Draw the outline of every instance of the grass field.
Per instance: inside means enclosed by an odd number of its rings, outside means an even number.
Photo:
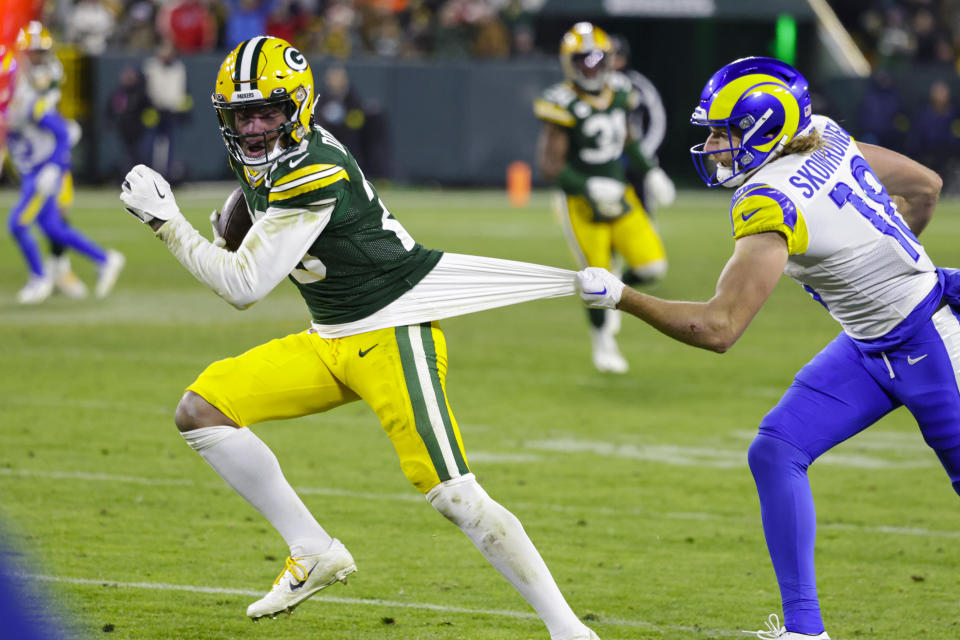
[[[114,190],[79,191],[73,222],[103,244],[124,251],[129,263],[113,295],[103,301],[54,299],[29,309],[13,303],[26,272],[8,234],[0,238],[0,348],[5,382],[0,389],[0,518],[21,553],[26,583],[42,590],[75,636],[137,639],[304,638],[327,640],[491,640],[548,638],[532,611],[459,532],[431,509],[402,476],[388,440],[366,405],[352,404],[323,415],[256,426],[321,524],[349,546],[361,569],[346,586],[336,586],[304,603],[293,616],[250,624],[244,608],[269,588],[287,553],[281,538],[182,441],[171,420],[182,390],[208,363],[307,326],[308,315],[294,288],[286,283],[246,312],[235,311],[193,279],[146,229],[121,210]],[[633,368],[622,377],[592,371],[584,312],[574,298],[536,302],[445,321],[451,361],[448,389],[473,469],[490,494],[517,514],[541,550],[572,606],[606,640],[734,639],[780,609],[777,588],[765,547],[746,450],[759,421],[790,382],[795,371],[838,332],[838,326],[796,285],[786,279],[739,343],[724,357],[669,341],[638,321],[625,320],[620,343]],[[822,458],[810,471],[819,517],[817,551],[820,594],[829,633],[838,640],[952,639],[960,637],[960,511],[947,477],[902,409]],[[383,198],[412,235],[427,246],[568,267],[573,265],[544,193],[536,193],[528,209],[511,209],[499,192],[389,190]],[[689,299],[707,299],[731,248],[725,194],[691,191],[659,217],[672,267],[658,294]],[[945,201],[924,237],[934,261],[960,267],[960,204]],[[223,201],[231,186],[211,185],[177,191],[182,210],[206,234],[206,213]],[[93,268],[75,258],[76,270],[91,283]],[[9,210],[15,193],[0,192],[2,210]]]

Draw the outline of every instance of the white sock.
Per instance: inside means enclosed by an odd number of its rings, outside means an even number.
[[[553,640],[566,640],[576,637],[584,637],[587,628],[576,616],[565,600],[543,560],[517,518],[510,512],[491,498],[477,482],[472,473],[443,483],[430,490],[426,497],[433,507],[461,529],[495,568],[500,571],[535,610],[544,622]]]
[[[287,543],[294,557],[325,552],[333,540],[318,523],[286,480],[274,454],[250,429],[227,426],[211,426],[180,433],[188,444],[197,451],[230,486],[265,517],[276,529]]]

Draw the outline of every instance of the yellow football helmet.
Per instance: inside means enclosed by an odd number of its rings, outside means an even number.
[[[219,70],[212,98],[213,106],[218,115],[221,133],[230,154],[237,162],[252,168],[262,168],[270,164],[287,148],[300,142],[311,128],[314,90],[313,77],[309,64],[301,52],[286,41],[277,37],[258,36],[243,42],[227,55]],[[287,119],[280,127],[260,133],[241,135],[235,125],[237,111],[269,106],[281,107]],[[245,154],[241,142],[261,135],[266,153],[256,158]],[[277,136],[272,148],[266,145],[273,136]]]
[[[54,42],[50,33],[39,21],[33,20],[19,31],[16,42],[16,48],[20,51],[48,51],[52,50]]]
[[[560,50],[560,60],[566,78],[582,90],[591,93],[597,93],[604,89],[610,68],[613,51],[613,42],[605,31],[588,22],[578,22],[562,38]]]

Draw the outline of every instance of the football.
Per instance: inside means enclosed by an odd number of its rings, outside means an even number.
[[[221,208],[217,223],[218,232],[225,242],[225,248],[230,251],[237,251],[245,236],[251,227],[253,222],[250,214],[241,188],[237,187],[228,197]]]

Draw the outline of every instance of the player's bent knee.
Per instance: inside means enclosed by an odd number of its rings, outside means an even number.
[[[428,501],[437,511],[459,526],[464,514],[473,511],[488,501],[493,502],[476,480],[472,473],[437,484],[424,495]]]
[[[175,414],[175,423],[180,432],[185,432],[200,428],[212,426],[229,426],[239,428],[239,425],[199,395],[192,391],[187,391],[183,396],[177,406]]]
[[[808,455],[796,446],[780,438],[761,433],[760,432],[752,442],[748,450],[748,464],[755,477],[772,473],[801,473],[805,472],[811,461]]]
[[[639,286],[652,284],[658,282],[666,276],[668,265],[667,260],[660,260],[638,267],[631,268],[624,274],[623,281],[632,286]]]

